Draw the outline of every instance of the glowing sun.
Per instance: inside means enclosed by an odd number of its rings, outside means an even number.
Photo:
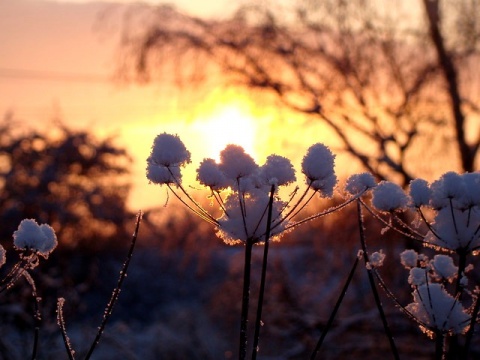
[[[197,120],[194,124],[195,130],[203,141],[202,147],[204,147],[203,152],[208,156],[218,161],[220,152],[229,144],[234,144],[242,146],[248,154],[255,158],[255,147],[256,125],[255,120],[250,116],[237,107],[231,106],[227,106],[215,110],[207,116]]]

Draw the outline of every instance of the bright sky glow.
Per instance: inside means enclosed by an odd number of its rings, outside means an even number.
[[[192,125],[193,130],[197,133],[203,143],[205,156],[215,159],[218,163],[220,151],[224,149],[229,144],[234,144],[242,146],[249,155],[256,159],[255,149],[256,123],[252,117],[233,105],[228,105],[213,110],[212,113],[199,117]]]

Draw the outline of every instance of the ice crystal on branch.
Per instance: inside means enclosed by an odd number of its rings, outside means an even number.
[[[36,221],[32,219],[23,219],[17,229],[13,234],[15,249],[23,251],[30,251],[37,253],[45,258],[48,258],[49,254],[54,250],[57,245],[57,239],[54,230],[47,224],[38,225]]]

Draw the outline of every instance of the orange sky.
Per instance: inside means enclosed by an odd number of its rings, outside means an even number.
[[[172,87],[119,85],[110,80],[116,63],[115,53],[118,24],[112,15],[99,26],[99,13],[107,7],[111,9],[112,3],[81,4],[28,0],[1,0],[0,5],[0,98],[0,117],[9,111],[32,126],[46,127],[53,117],[59,117],[72,127],[93,129],[100,136],[118,134],[118,144],[127,147],[135,160],[132,180],[135,186],[128,205],[134,209],[164,204],[165,192],[148,184],[144,174],[145,161],[155,134],[166,131],[179,134],[193,154],[193,163],[185,179],[192,179],[196,165],[205,157],[214,157],[227,142],[234,142],[245,146],[260,164],[272,152],[285,156],[296,156],[296,163],[312,142],[328,140],[328,135],[320,124],[309,125],[307,129],[301,120],[270,105],[255,103],[248,93],[222,89],[204,89],[193,98]],[[210,1],[211,8],[206,7],[204,2],[197,6],[188,6],[189,11],[198,11],[203,15],[213,16],[218,11],[224,15],[232,9],[228,1]],[[200,2],[183,0],[176,3],[179,7]]]

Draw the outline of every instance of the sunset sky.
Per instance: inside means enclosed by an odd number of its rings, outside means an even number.
[[[237,143],[244,146],[261,165],[269,154],[274,152],[284,156],[295,156],[298,164],[300,151],[304,152],[311,143],[325,140],[329,136],[320,125],[303,126],[302,121],[272,106],[260,103],[245,91],[229,90],[222,88],[207,88],[191,91],[170,86],[123,84],[113,81],[114,70],[119,60],[116,56],[119,28],[119,15],[123,10],[119,3],[74,1],[2,0],[0,4],[0,98],[0,113],[2,117],[9,111],[30,126],[46,127],[56,117],[73,127],[93,129],[98,136],[118,135],[118,145],[126,147],[135,159],[132,180],[135,186],[129,204],[134,209],[162,204],[165,192],[148,184],[144,172],[146,158],[155,135],[162,132],[178,133],[193,154],[193,162],[186,178],[193,182],[195,168],[204,157],[215,157],[227,143]],[[181,0],[173,3],[180,9],[202,16],[225,16],[234,10],[230,2],[222,0],[207,2]]]

